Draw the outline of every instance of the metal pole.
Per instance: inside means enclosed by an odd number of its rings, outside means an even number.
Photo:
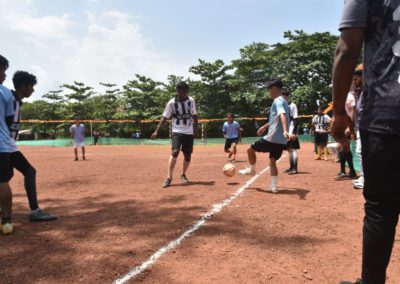
[[[167,122],[169,123],[169,134],[170,144],[172,144],[172,125],[171,121]]]
[[[203,146],[204,144],[204,123],[201,123],[201,139]]]
[[[91,120],[90,122],[90,126],[91,136],[91,140],[94,146],[93,130],[92,123],[92,122]]]

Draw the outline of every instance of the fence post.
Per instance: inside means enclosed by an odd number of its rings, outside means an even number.
[[[94,145],[93,132],[92,121],[90,121],[90,125],[91,137],[92,145]]]
[[[201,139],[203,146],[205,144],[204,141],[204,123],[201,123]]]
[[[169,134],[170,144],[172,144],[172,125],[171,121],[168,121],[169,129]]]

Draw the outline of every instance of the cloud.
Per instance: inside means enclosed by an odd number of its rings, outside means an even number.
[[[135,22],[134,17],[118,11],[110,11],[102,13],[89,13],[85,12],[69,13],[58,15],[44,15],[38,11],[30,0],[1,0],[0,5],[0,33],[9,39],[6,43],[2,43],[1,53],[10,59],[11,67],[8,73],[10,78],[13,71],[23,69],[35,73],[39,79],[33,99],[37,99],[47,92],[56,89],[63,83],[70,83],[74,80],[84,82],[98,89],[98,82],[109,82],[121,85],[138,73],[162,81],[170,74],[181,74],[182,66],[176,66],[170,56],[155,49],[151,42],[141,33],[140,26]],[[5,83],[10,85],[10,79]],[[12,8],[7,10],[7,6]]]

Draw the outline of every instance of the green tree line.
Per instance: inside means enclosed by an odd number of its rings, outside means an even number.
[[[43,95],[43,99],[24,104],[22,110],[24,119],[55,120],[71,119],[77,115],[82,119],[115,120],[125,119],[134,121],[159,119],[167,101],[175,95],[175,86],[178,81],[185,80],[189,83],[191,96],[195,98],[200,118],[223,118],[228,111],[239,117],[259,117],[268,115],[271,100],[267,98],[266,85],[270,77],[279,77],[284,81],[285,87],[291,91],[301,114],[312,114],[317,106],[317,100],[326,104],[331,101],[330,83],[334,52],[338,37],[327,32],[309,34],[300,30],[284,32],[285,42],[271,45],[261,42],[254,42],[240,49],[240,57],[227,63],[220,59],[210,62],[199,59],[197,65],[190,67],[189,71],[195,79],[170,75],[165,82],[159,82],[145,76],[137,74],[122,86],[118,86],[112,83],[100,83],[102,91],[98,91],[93,87],[78,81],[61,85],[59,89],[51,91]],[[125,137],[138,127],[134,125],[116,124],[95,125],[101,131],[107,131],[116,136]],[[47,132],[54,131],[68,135],[68,125],[64,124],[53,125],[30,125],[37,131]],[[146,126],[152,129],[154,125]]]

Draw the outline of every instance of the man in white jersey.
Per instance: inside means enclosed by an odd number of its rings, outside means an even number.
[[[180,151],[182,151],[184,155],[183,169],[181,173],[181,180],[184,185],[189,183],[186,173],[191,161],[191,155],[193,151],[194,133],[197,132],[198,118],[194,99],[188,95],[189,91],[189,87],[187,83],[182,81],[177,84],[176,89],[177,93],[176,97],[170,100],[167,104],[160,122],[154,133],[152,134],[151,138],[154,139],[158,136],[158,133],[163,124],[172,116],[172,152],[169,160],[168,175],[162,184],[163,188],[169,187],[173,178],[173,173]]]
[[[327,147],[329,135],[329,129],[331,121],[331,119],[328,115],[324,114],[324,111],[322,107],[318,107],[318,111],[317,115],[314,116],[312,120],[313,129],[315,134],[315,143],[317,146],[317,155],[316,160],[321,160],[322,152],[323,150],[324,154],[325,160],[327,160],[328,151],[326,145]]]
[[[13,99],[14,115],[12,125],[10,126],[11,152],[11,161],[12,167],[16,169],[24,175],[24,184],[28,199],[31,211],[29,215],[29,219],[31,222],[56,220],[58,216],[51,215],[40,208],[37,200],[36,183],[36,170],[19,150],[16,143],[20,126],[22,99],[30,97],[34,91],[34,86],[37,82],[36,77],[33,75],[23,71],[17,71],[13,77],[13,82],[15,91],[12,91],[13,95]]]
[[[83,124],[81,124],[79,117],[75,117],[75,124],[71,126],[70,130],[71,136],[74,146],[75,161],[78,161],[78,148],[81,147],[82,151],[82,159],[86,161],[85,154],[85,148],[84,144],[85,134],[85,128]]]
[[[300,149],[300,145],[297,134],[298,128],[298,110],[296,105],[291,100],[291,93],[287,90],[283,90],[282,93],[283,97],[288,101],[289,105],[290,122],[289,127],[289,134],[294,137],[290,140],[289,139],[287,146],[287,150],[289,153],[290,168],[285,171],[286,173],[291,174],[298,174],[298,150]]]

